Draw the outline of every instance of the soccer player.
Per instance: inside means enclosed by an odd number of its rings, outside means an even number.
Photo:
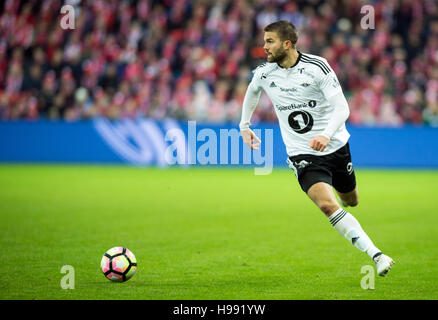
[[[375,262],[378,275],[385,276],[395,262],[379,250],[365,232],[355,217],[340,206],[333,190],[335,189],[343,207],[358,205],[358,191],[348,141],[350,136],[344,124],[349,115],[349,108],[336,75],[325,58],[314,55],[302,53],[296,49],[298,33],[294,25],[287,21],[277,21],[264,27],[264,49],[267,55],[267,62],[256,68],[252,79],[247,89],[243,104],[241,120],[239,126],[244,143],[252,149],[258,149],[261,141],[250,128],[250,119],[258,103],[262,89],[271,99],[278,119],[282,136],[288,155],[287,162],[295,174],[302,189],[328,218],[332,226],[358,249],[368,254]]]

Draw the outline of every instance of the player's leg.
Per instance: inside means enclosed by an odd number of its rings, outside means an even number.
[[[328,218],[333,227],[344,237],[349,241],[357,248],[361,251],[366,253],[373,259],[376,264],[378,274],[382,276],[386,275],[386,274],[394,263],[392,259],[385,255],[377,248],[369,237],[365,232],[355,217],[348,212],[341,208],[337,201],[331,185],[324,182],[317,182],[308,189],[307,194],[309,197],[320,209]]]
[[[341,205],[344,207],[353,206],[351,207],[357,206],[359,202],[358,191],[357,186],[356,186],[353,191],[343,193],[336,190],[337,195],[338,194]]]
[[[327,217],[330,217],[332,214],[340,209],[340,205],[338,203],[334,194],[333,189],[331,185],[325,182],[317,182],[308,189],[307,194],[309,197]]]
[[[344,207],[352,206],[353,207],[358,205],[358,190],[356,184],[356,179],[351,157],[349,142],[345,146],[336,151],[333,157],[331,158],[333,167],[332,176],[333,186],[336,190],[341,204]]]
[[[352,199],[350,203],[353,203],[356,187],[356,181],[352,165],[348,144],[333,154],[322,156],[311,156],[307,155],[292,157],[288,159],[289,166],[293,169],[302,189],[323,212],[328,218],[333,227],[344,237],[360,250],[367,253],[376,263],[378,274],[383,276],[388,272],[393,263],[392,259],[385,255],[375,246],[354,216],[340,207],[333,190],[332,185],[339,193],[351,194]]]
[[[333,158],[334,169],[332,172],[332,184],[340,198],[340,202],[344,205],[355,206],[358,204],[358,189],[357,189],[355,173],[352,165],[349,144],[347,143],[344,147],[338,150]],[[347,229],[349,220],[353,229],[345,231],[351,234],[344,234],[344,236],[355,244],[359,249],[368,253],[373,259],[376,264],[378,274],[383,277],[390,269],[394,262],[391,258],[381,253],[379,249],[376,248],[365,232],[364,232],[359,223],[351,214],[347,212]],[[337,224],[341,223],[339,232],[342,234],[343,222],[342,213],[338,216],[333,215],[333,217],[329,218],[332,224],[337,223]],[[359,233],[359,238],[354,234]],[[337,222],[340,218],[342,221]]]

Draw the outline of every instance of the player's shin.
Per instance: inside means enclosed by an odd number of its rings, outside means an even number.
[[[336,230],[362,252],[366,252],[373,259],[377,254],[381,252],[374,244],[362,228],[357,219],[348,212],[340,208],[329,217],[329,221]]]

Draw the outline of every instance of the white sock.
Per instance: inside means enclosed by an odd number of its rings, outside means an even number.
[[[382,252],[376,247],[375,247],[372,241],[364,231],[355,217],[348,212],[340,208],[332,214],[329,218],[329,220],[333,227],[343,236],[348,240],[351,241],[354,246],[363,252],[366,252],[373,259],[377,254]]]

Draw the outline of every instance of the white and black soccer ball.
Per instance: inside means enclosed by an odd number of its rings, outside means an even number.
[[[135,257],[133,253],[128,249],[124,247],[113,247],[104,253],[101,262],[101,269],[106,278],[112,281],[117,282],[124,282],[132,278],[135,273],[137,269],[137,262]]]

